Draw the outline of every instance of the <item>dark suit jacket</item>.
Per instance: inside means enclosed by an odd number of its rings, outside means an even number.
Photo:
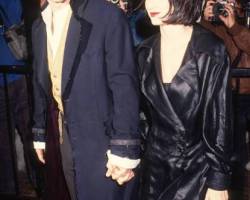
[[[105,153],[110,148],[112,153],[121,156],[125,156],[133,159],[137,159],[139,155],[138,106],[138,84],[133,52],[131,37],[127,21],[123,13],[113,5],[103,0],[80,0],[71,2],[73,13],[71,19],[66,42],[62,75],[62,98],[64,110],[64,123],[68,130],[72,144],[76,175],[76,182],[78,199],[101,200],[131,199],[132,182],[124,187],[119,187],[112,181],[105,177],[106,166],[107,159]],[[48,70],[46,43],[46,32],[45,25],[42,19],[38,19],[33,26],[34,75],[33,73],[35,107],[34,116],[34,125],[35,139],[36,141],[46,128],[46,122],[48,107],[51,101],[51,83]]]

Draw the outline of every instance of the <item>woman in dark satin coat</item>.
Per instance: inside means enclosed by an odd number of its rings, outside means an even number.
[[[202,1],[198,0],[146,0],[146,8],[151,19],[152,24],[160,26],[160,34],[154,36],[145,41],[138,49],[138,59],[141,82],[141,88],[146,104],[146,116],[150,122],[150,126],[147,138],[146,150],[144,158],[141,194],[141,200],[228,200],[227,188],[230,182],[230,163],[232,135],[231,130],[231,98],[229,82],[230,70],[229,59],[222,41],[210,32],[195,23],[201,14]]]

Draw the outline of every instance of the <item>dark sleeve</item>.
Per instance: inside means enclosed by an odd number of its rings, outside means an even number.
[[[246,27],[237,23],[235,23],[234,26],[227,30],[232,37],[237,47],[249,55],[250,55],[250,30]]]
[[[33,124],[32,131],[34,135],[34,142],[44,142],[45,140],[45,134],[46,110],[46,100],[44,95],[38,83],[36,75],[34,71],[33,78],[33,97],[34,101],[33,116]],[[35,65],[32,66],[35,67]]]
[[[209,86],[208,85],[204,114],[205,119],[204,122],[204,126],[203,139],[206,146],[206,156],[210,167],[207,176],[207,181],[208,187],[217,190],[222,190],[227,189],[230,183],[230,178],[231,172],[230,161],[232,149],[232,126],[231,99],[230,76],[230,66],[229,59],[226,54],[223,60],[220,65],[214,62],[210,62],[209,68],[212,69],[210,74],[210,78],[207,78]]]
[[[21,1],[19,0],[10,0],[6,1],[4,0],[0,0],[0,11],[1,15],[3,18],[5,26],[9,27],[14,24],[17,24],[21,22],[22,12],[22,8]]]
[[[36,47],[33,45],[33,50],[34,54],[33,61],[33,74],[32,78],[33,86],[33,101],[34,99],[33,108],[33,123],[32,130],[34,138],[34,142],[44,142],[45,140],[46,117],[46,112],[47,106],[46,101],[46,97],[43,91],[38,82],[37,75],[37,60],[35,50]],[[34,31],[32,31],[32,40],[33,44],[35,44],[35,40],[36,40],[34,36]]]
[[[110,143],[111,153],[123,157],[127,157],[132,159],[136,159],[139,157],[140,149],[140,136],[138,128],[139,121],[138,78],[134,57],[133,46],[127,20],[124,14],[119,10],[115,11],[110,20],[107,29],[107,33],[105,42],[107,73],[108,85],[112,93],[113,105],[112,130],[110,134],[111,138]]]

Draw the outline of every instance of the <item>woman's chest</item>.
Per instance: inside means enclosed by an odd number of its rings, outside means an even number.
[[[189,118],[197,108],[200,101],[202,95],[200,91],[200,79],[197,65],[194,59],[190,58],[189,60],[184,62],[178,69],[172,79],[171,83],[167,84],[163,83],[161,76],[160,66],[156,66],[155,64],[152,64],[152,71],[148,75],[148,76],[143,83],[143,87],[145,88],[144,92],[147,98],[151,103],[155,110],[160,110],[166,114],[170,111],[181,118]]]

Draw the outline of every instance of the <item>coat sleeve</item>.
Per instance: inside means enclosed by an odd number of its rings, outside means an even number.
[[[229,59],[227,55],[225,55],[224,60],[219,64],[212,62],[210,62],[209,68],[212,69],[210,74],[208,80],[209,80],[208,85],[209,85],[207,91],[204,115],[203,136],[204,143],[206,146],[206,156],[210,167],[207,176],[207,181],[208,187],[217,190],[222,190],[227,189],[230,183],[230,178],[231,172],[230,161],[232,150],[232,127],[231,98],[230,75],[230,68]]]
[[[33,75],[33,97],[34,101],[33,116],[33,125],[32,130],[34,138],[33,141],[36,142],[45,142],[45,138],[46,118],[46,100],[37,81],[37,77],[35,73]]]
[[[43,91],[38,82],[37,75],[37,60],[35,48],[36,38],[34,32],[34,30],[32,30],[32,35],[33,53],[34,51],[33,58],[33,73],[32,77],[33,89],[33,101],[34,99],[33,106],[33,123],[32,130],[34,138],[34,142],[45,142],[45,138],[46,118],[46,113],[47,107],[46,100],[46,96]]]
[[[0,13],[4,21],[5,26],[9,27],[13,25],[13,24],[17,24],[21,22],[22,16],[22,8],[21,1],[19,0],[10,0],[6,1],[4,0],[0,0]]]
[[[228,34],[227,33],[226,28],[222,25],[215,25],[210,22],[211,21],[206,21],[206,20],[202,18],[200,22],[201,25],[205,28],[212,32],[220,38],[222,39],[226,37],[227,37]]]
[[[123,157],[127,157],[131,159],[136,159],[139,157],[140,149],[140,138],[138,129],[139,119],[139,105],[138,101],[139,91],[137,71],[135,64],[132,40],[127,20],[124,14],[119,9],[115,9],[113,14],[110,18],[107,28],[107,32],[105,40],[106,61],[108,86],[112,94],[113,106],[113,110],[111,122],[111,130],[109,134],[111,138],[110,143],[111,153]]]
[[[250,55],[250,30],[246,27],[242,25],[241,25],[236,22],[234,26],[232,28],[228,29],[229,34],[231,35],[234,42],[239,49],[244,52]]]

